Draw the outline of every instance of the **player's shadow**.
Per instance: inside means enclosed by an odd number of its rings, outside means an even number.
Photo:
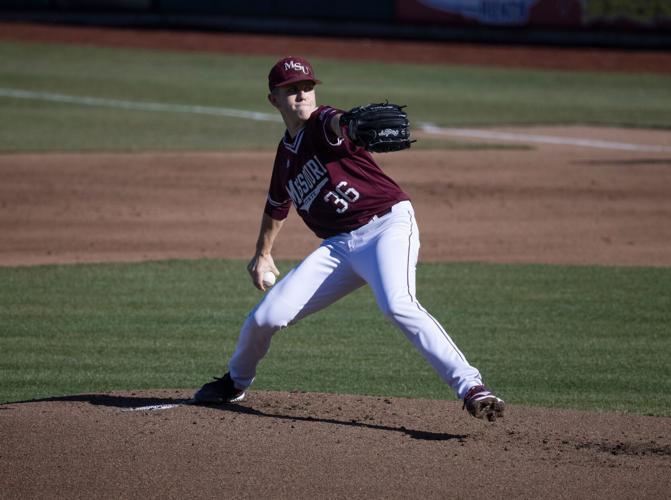
[[[210,407],[226,411],[284,420],[296,421],[325,423],[337,425],[372,429],[386,431],[400,432],[405,434],[414,439],[435,441],[456,440],[464,439],[469,436],[464,435],[445,433],[438,433],[427,431],[409,429],[404,426],[395,427],[378,424],[362,422],[355,420],[348,421],[335,419],[306,416],[284,415],[264,412],[253,408],[234,404],[229,405],[211,406]]]
[[[445,433],[439,433],[421,430],[409,429],[404,426],[395,427],[386,425],[363,422],[356,420],[342,420],[309,416],[287,415],[262,411],[251,407],[238,404],[226,404],[222,405],[208,405],[203,407],[229,412],[250,415],[258,417],[293,421],[323,423],[350,427],[365,428],[377,430],[403,433],[414,439],[432,441],[441,441],[465,439],[469,435]],[[26,403],[47,402],[83,402],[98,406],[104,406],[130,410],[136,410],[146,407],[153,407],[162,405],[193,406],[193,401],[189,399],[111,395],[89,394],[53,397],[8,403],[6,405]]]
[[[113,395],[91,394],[82,394],[80,395],[73,395],[59,396],[7,403],[7,405],[28,403],[51,402],[83,402],[98,406],[104,406],[125,409],[133,409],[143,407],[163,405],[185,405],[190,404],[191,400],[185,399],[129,396]]]

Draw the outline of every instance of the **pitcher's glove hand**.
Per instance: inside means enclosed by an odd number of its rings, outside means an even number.
[[[406,149],[411,146],[410,134],[408,116],[403,110],[404,106],[394,104],[388,103],[374,103],[356,107],[341,115],[339,123],[341,127],[346,127],[348,136],[355,144],[373,152],[391,152]]]

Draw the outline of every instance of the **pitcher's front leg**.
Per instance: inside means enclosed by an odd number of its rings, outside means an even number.
[[[237,387],[245,388],[252,384],[255,377],[258,364],[268,351],[274,334],[278,331],[317,311],[321,310],[362,285],[364,281],[351,270],[347,258],[334,250],[333,246],[325,242],[267,292],[265,297],[248,315],[241,330],[236,349],[229,363],[229,372]]]

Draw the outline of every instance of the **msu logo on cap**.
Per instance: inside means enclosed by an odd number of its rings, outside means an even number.
[[[271,70],[268,76],[269,88],[271,91],[276,87],[286,86],[297,82],[306,80],[314,82],[316,84],[321,83],[315,76],[311,65],[306,59],[299,57],[287,57],[278,61]]]
[[[300,71],[307,75],[311,74],[311,71],[304,63],[291,60],[284,63],[284,69],[289,70]]]

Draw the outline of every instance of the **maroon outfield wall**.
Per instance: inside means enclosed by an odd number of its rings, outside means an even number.
[[[671,48],[671,0],[366,0],[338,0],[336,9],[331,2],[315,2],[311,0],[258,0],[253,2],[235,0],[0,0],[0,20],[63,22],[73,24],[110,25],[117,27],[142,26],[264,33],[369,38],[425,39],[498,43],[525,43],[563,45],[603,45],[639,48]]]
[[[578,30],[591,30],[610,29],[632,31],[663,31],[671,29],[671,2],[667,0],[518,0],[474,0],[466,2],[462,0],[397,0],[396,19],[401,22],[471,26],[499,26],[533,28],[568,28]]]

